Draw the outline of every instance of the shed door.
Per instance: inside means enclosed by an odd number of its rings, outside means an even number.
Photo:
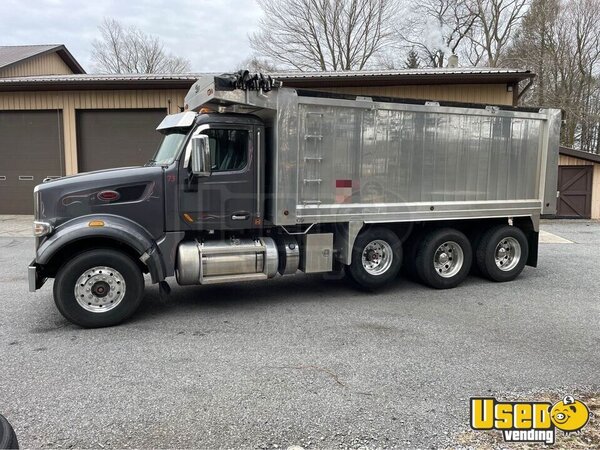
[[[157,125],[163,120],[166,114],[166,109],[131,109],[127,110],[81,110],[77,112],[78,162],[78,172],[84,172],[119,167],[143,165],[153,156],[161,141],[162,136],[156,130]]]
[[[592,184],[593,166],[587,165],[585,166],[559,166],[558,181],[559,198],[557,212],[557,216],[568,218],[590,218],[591,214]]]
[[[58,177],[64,175],[64,158],[62,112],[58,110],[45,110],[43,111],[0,111],[0,214],[33,214],[33,188],[47,177]]]

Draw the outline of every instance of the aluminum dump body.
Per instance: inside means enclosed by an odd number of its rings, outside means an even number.
[[[198,81],[185,99],[191,110],[208,105],[234,108],[238,112],[252,112],[263,119],[271,136],[267,150],[268,161],[266,218],[278,225],[357,221],[384,222],[500,217],[536,216],[555,213],[557,165],[561,114],[559,110],[528,110],[468,105],[447,106],[426,102],[422,104],[357,97],[353,99],[306,95],[293,89],[279,88],[266,93],[236,89],[223,91],[212,76]]]

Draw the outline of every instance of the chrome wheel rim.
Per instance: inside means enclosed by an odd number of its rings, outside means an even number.
[[[444,278],[450,278],[456,275],[460,271],[463,266],[464,260],[464,254],[460,245],[453,241],[446,241],[439,246],[434,253],[433,262],[437,274]]]
[[[517,239],[510,237],[505,237],[497,244],[494,255],[495,255],[495,265],[502,271],[509,271],[515,268],[518,264],[521,258],[521,246]]]
[[[95,313],[104,313],[117,307],[122,301],[126,292],[126,285],[123,275],[113,268],[105,266],[97,266],[85,271],[77,280],[74,290],[75,297],[79,305],[87,311]]]
[[[362,253],[362,266],[368,274],[376,276],[383,274],[391,267],[393,260],[393,251],[389,243],[383,240],[374,240],[367,244]]]

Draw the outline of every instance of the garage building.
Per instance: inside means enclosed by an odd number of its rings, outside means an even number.
[[[32,189],[45,178],[113,167],[143,164],[153,155],[161,137],[154,129],[165,114],[179,112],[184,106],[184,98],[189,88],[202,74],[162,75],[88,75],[63,45],[0,47],[0,157],[3,162],[0,168],[0,214],[30,214],[32,210]],[[526,71],[507,69],[454,68],[387,71],[292,73],[274,74],[287,87],[329,91],[366,96],[372,95],[436,101],[452,101],[496,105],[515,105],[535,74]]]

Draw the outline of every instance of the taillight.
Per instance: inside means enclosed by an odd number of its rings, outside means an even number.
[[[120,198],[120,194],[116,191],[110,190],[105,190],[107,191],[102,191],[97,194],[97,198],[102,201],[108,202],[112,202],[116,201]]]

